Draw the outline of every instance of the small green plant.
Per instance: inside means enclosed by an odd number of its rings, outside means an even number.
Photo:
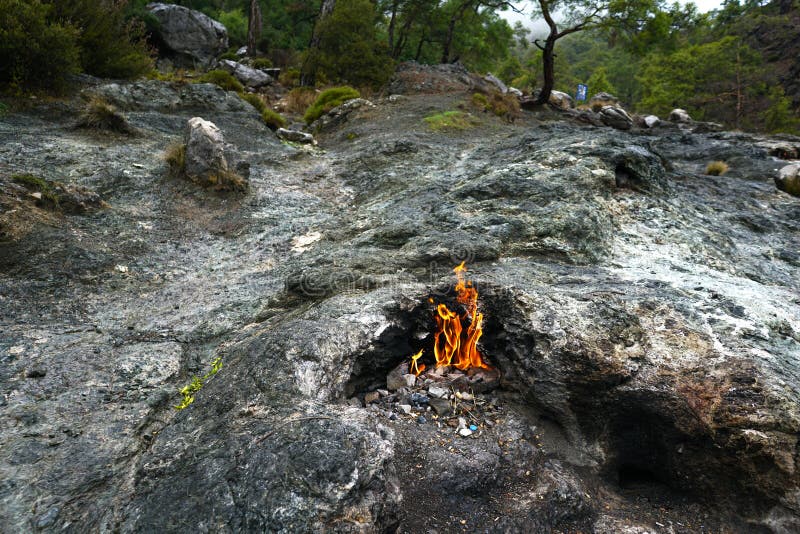
[[[78,126],[82,128],[105,131],[110,131],[130,135],[134,134],[135,130],[119,112],[114,106],[101,97],[95,96],[88,101],[78,122]]]
[[[41,194],[41,199],[37,200],[37,205],[46,207],[59,208],[60,199],[53,188],[52,184],[43,178],[30,174],[26,173],[24,174],[16,174],[11,176],[12,181],[21,185],[30,190]]]
[[[220,55],[219,58],[221,60],[227,60],[238,61],[239,57],[234,51],[229,51]]]
[[[262,118],[269,128],[273,130],[277,130],[279,128],[285,128],[288,124],[286,119],[283,116],[269,108],[265,108],[262,112]]]
[[[725,162],[721,161],[714,161],[709,163],[708,163],[705,170],[705,174],[713,176],[720,176],[725,174],[729,170],[729,166]]]
[[[311,124],[325,113],[349,100],[355,99],[360,97],[360,93],[354,88],[346,86],[328,89],[322,92],[310,107],[305,111],[304,119],[307,124]]]
[[[465,130],[474,126],[478,123],[473,116],[462,111],[447,111],[428,116],[424,120],[430,129],[434,131],[455,130]]]
[[[259,95],[252,93],[243,93],[239,95],[241,98],[253,106],[259,113],[263,113],[267,107],[263,99]]]
[[[164,154],[164,159],[168,164],[170,176],[179,177],[183,175],[185,167],[185,159],[186,145],[183,143],[175,143],[168,146]]]
[[[279,76],[278,80],[280,84],[286,87],[294,87],[298,85],[300,77],[300,73],[299,69],[293,68],[289,68],[282,71]]]
[[[216,85],[227,91],[243,92],[245,87],[232,75],[226,71],[217,69],[210,71],[198,78],[198,83],[211,83]]]
[[[483,109],[489,109],[489,100],[484,94],[480,93],[474,93],[471,99],[473,104],[477,107]]]
[[[204,385],[204,384],[221,370],[223,365],[221,357],[218,357],[211,361],[211,368],[206,374],[201,377],[194,376],[189,384],[180,389],[179,392],[182,396],[181,403],[173,407],[177,410],[183,410],[192,404],[195,399],[195,395]]]
[[[259,57],[254,59],[251,64],[252,67],[258,69],[267,69],[273,67],[272,61],[268,58],[263,57]]]

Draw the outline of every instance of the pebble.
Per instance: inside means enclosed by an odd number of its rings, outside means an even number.
[[[473,433],[474,432],[478,430],[478,427],[475,425],[473,424],[469,426],[469,431],[470,429]]]
[[[379,396],[385,397],[389,395],[389,391],[385,389],[378,389],[377,392],[381,395]]]
[[[448,393],[446,389],[439,387],[435,386],[431,386],[428,390],[429,396],[436,398],[442,398],[446,397]]]
[[[467,392],[457,392],[456,394],[457,398],[458,398],[465,401],[470,401],[474,400],[474,396],[471,394]]]
[[[398,409],[404,414],[410,414],[412,409],[411,405],[405,404],[400,404],[399,406],[398,404]]]
[[[421,405],[422,404],[428,404],[429,400],[430,399],[426,396],[418,393],[412,393],[410,397],[410,402],[413,404]]]
[[[8,349],[8,353],[11,355],[17,355],[21,354],[25,352],[25,350],[24,346],[13,346]]]
[[[406,387],[414,387],[416,383],[417,378],[415,375],[411,374],[406,374],[402,376],[402,377],[405,382]]]
[[[464,437],[468,437],[472,435],[473,431],[468,428],[463,428],[458,431],[458,432],[460,436]]]
[[[365,404],[369,404],[375,402],[380,399],[380,394],[376,391],[372,391],[374,392],[370,392],[365,395]]]
[[[427,421],[425,417],[421,415],[419,417],[418,415],[417,422],[420,424],[425,424]]]

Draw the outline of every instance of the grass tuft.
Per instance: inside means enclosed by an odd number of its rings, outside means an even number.
[[[262,118],[268,127],[273,130],[277,130],[279,128],[285,128],[288,123],[286,119],[281,115],[271,109],[265,107],[265,108],[262,112]]]
[[[54,190],[51,183],[40,177],[26,173],[24,174],[16,174],[11,176],[12,181],[23,186],[27,189],[41,194],[41,199],[37,200],[37,204],[41,207],[58,208],[60,203],[60,199]]]
[[[360,93],[354,88],[346,86],[328,89],[322,92],[304,114],[304,119],[307,124],[310,124],[329,111],[352,99],[360,98]]]
[[[164,159],[167,163],[169,167],[169,174],[174,177],[180,177],[184,175],[186,146],[184,143],[174,143],[168,146],[164,154]]]
[[[499,117],[504,119],[509,122],[513,122],[520,114],[520,107],[518,99],[512,94],[504,94],[497,92],[493,92],[487,96],[481,93],[474,93],[471,98],[472,104],[481,110],[490,112]]]
[[[266,103],[264,101],[259,95],[252,93],[241,93],[240,96],[241,98],[253,106],[259,113],[263,113],[265,109],[267,109]]]
[[[128,122],[125,118],[117,109],[117,108],[101,97],[95,95],[87,103],[78,121],[77,127],[107,132],[114,132],[127,135],[133,135],[137,132]]]
[[[729,170],[729,166],[725,162],[721,161],[714,161],[709,163],[708,163],[705,170],[705,174],[715,176],[721,176],[725,174]]]

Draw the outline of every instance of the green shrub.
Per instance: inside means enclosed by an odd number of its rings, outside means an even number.
[[[273,62],[268,58],[260,57],[252,60],[252,67],[258,69],[265,69],[273,67]]]
[[[348,86],[332,88],[322,92],[304,114],[304,121],[309,124],[316,120],[325,113],[349,100],[355,99],[360,97],[360,93],[356,90]]]
[[[236,9],[229,11],[220,11],[215,18],[224,25],[228,32],[229,42],[232,47],[238,48],[245,44],[247,39],[247,31],[248,21],[246,16],[241,9]]]
[[[295,68],[289,68],[282,71],[279,75],[278,79],[279,83],[286,87],[294,87],[298,85],[300,77],[300,71]]]
[[[725,174],[729,170],[729,166],[725,162],[719,161],[714,161],[707,164],[705,174],[715,176],[720,176]]]
[[[132,135],[136,133],[134,128],[130,126],[124,116],[119,113],[115,106],[114,106],[101,97],[94,96],[88,101],[78,122],[79,127],[96,130],[116,132],[128,135]]]
[[[218,59],[223,60],[228,60],[237,61],[239,60],[239,56],[233,51],[229,51],[220,55]]]
[[[44,4],[39,0],[0,0],[0,72],[0,84],[8,85],[17,91],[32,88],[47,88],[57,91],[64,90],[66,83],[66,77],[80,70],[80,51],[77,43],[79,32],[77,28],[68,23],[55,21],[51,16],[53,5]]]
[[[488,99],[484,94],[480,93],[474,93],[471,98],[472,102],[475,106],[484,110],[489,108],[489,103]]]
[[[454,130],[464,130],[474,126],[478,123],[473,116],[462,111],[448,111],[439,113],[426,117],[424,120],[431,130],[435,131]]]
[[[253,93],[244,93],[240,94],[241,98],[253,106],[259,113],[263,113],[267,107],[265,103],[262,98],[258,95]]]
[[[11,176],[12,181],[21,185],[32,191],[37,192],[41,194],[41,199],[37,201],[37,205],[41,207],[55,208],[59,208],[60,199],[53,189],[52,184],[43,178],[30,174],[16,174]]]
[[[287,120],[282,116],[278,113],[266,107],[262,112],[262,118],[269,128],[273,130],[277,130],[279,128],[285,128],[287,125]]]
[[[513,94],[502,94],[498,92],[494,92],[488,96],[481,93],[474,93],[471,98],[473,105],[484,111],[487,111],[512,123],[520,115],[520,107],[518,99]]]
[[[83,71],[96,76],[116,78],[133,78],[143,75],[152,68],[152,52],[146,43],[144,23],[137,20],[125,20],[125,2],[106,0],[45,0],[54,7],[50,17],[56,21],[67,21],[80,30],[77,39],[77,43],[80,50],[80,62]]]
[[[199,77],[197,81],[200,83],[211,83],[216,85],[227,91],[243,92],[245,87],[231,74],[223,70],[212,70]]]

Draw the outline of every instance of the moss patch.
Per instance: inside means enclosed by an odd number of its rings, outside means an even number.
[[[477,125],[478,123],[477,119],[470,114],[462,111],[446,111],[425,117],[424,121],[432,131],[457,131],[469,129]]]
[[[267,109],[266,103],[264,101],[259,95],[251,93],[243,93],[239,95],[241,98],[253,106],[259,113],[263,113],[265,109]]]
[[[227,91],[243,92],[245,87],[232,75],[226,71],[220,69],[209,71],[197,79],[198,83],[211,83],[216,85]]]

